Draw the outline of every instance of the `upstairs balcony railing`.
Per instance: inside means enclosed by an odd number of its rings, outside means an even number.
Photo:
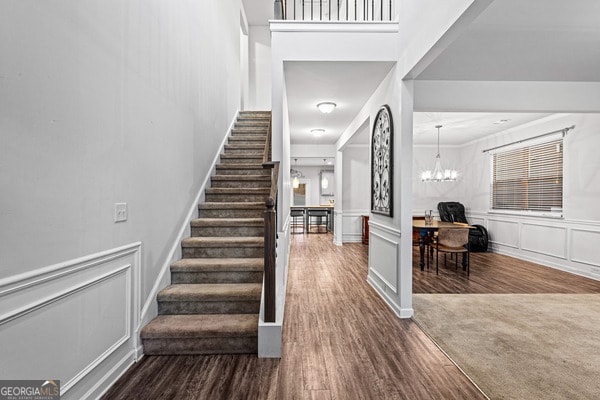
[[[390,21],[394,20],[393,7],[394,0],[275,0],[275,19],[286,20],[319,21]]]

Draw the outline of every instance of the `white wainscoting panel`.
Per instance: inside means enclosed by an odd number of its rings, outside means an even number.
[[[398,274],[397,270],[399,249],[399,242],[391,240],[377,233],[370,231],[369,246],[369,265],[371,270],[379,279],[383,281],[388,288],[395,294],[397,294]]]
[[[369,215],[369,211],[352,211],[346,212],[346,210],[343,214],[343,243],[362,242],[362,215]]]
[[[138,342],[140,295],[140,242],[40,269],[29,273],[4,279],[0,283],[0,375],[4,379],[61,379],[61,399],[76,399],[97,398],[123,372],[135,361]]]
[[[571,241],[570,252],[572,261],[598,267],[600,267],[600,231],[581,229],[571,229]]]
[[[504,246],[515,248],[519,248],[519,225],[517,222],[498,220],[500,219],[488,219],[488,229],[490,237],[494,243]]]
[[[567,245],[567,228],[539,224],[521,223],[521,249],[559,258],[566,259]]]
[[[600,252],[596,249],[600,243],[600,224],[596,221],[571,220],[562,218],[548,217],[538,217],[521,215],[479,212],[470,212],[467,216],[470,222],[482,220],[486,223],[479,223],[488,229],[492,251],[595,279],[600,280]]]
[[[485,226],[485,220],[486,219],[477,217],[473,217],[469,219],[469,223],[472,225],[480,225]]]

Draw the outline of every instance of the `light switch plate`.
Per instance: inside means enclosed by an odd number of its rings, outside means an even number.
[[[122,222],[127,221],[127,203],[115,203],[114,206],[114,222]]]

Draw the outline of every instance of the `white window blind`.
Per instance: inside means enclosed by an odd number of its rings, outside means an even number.
[[[563,137],[543,143],[502,151],[497,151],[492,154],[492,173],[491,206],[492,210],[507,210],[545,212],[562,212],[563,198]]]

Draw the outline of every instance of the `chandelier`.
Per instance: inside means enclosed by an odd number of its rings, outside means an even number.
[[[326,171],[324,170],[323,170],[321,174],[322,175],[321,184],[322,189],[326,189],[328,188],[328,184],[329,182],[327,176],[322,173]],[[326,159],[322,159],[324,160],[324,168],[326,167]]]
[[[421,180],[424,182],[435,182],[456,181],[459,173],[455,170],[448,169],[444,169],[441,164],[441,160],[439,146],[439,137],[440,129],[443,125],[436,125],[437,131],[437,153],[435,161],[435,166],[433,170],[426,170],[421,173]]]
[[[294,189],[297,189],[299,186],[299,178],[302,178],[303,176],[301,172],[295,169],[290,169],[290,174],[292,178],[292,185]],[[297,169],[297,158],[295,158],[295,166]]]

